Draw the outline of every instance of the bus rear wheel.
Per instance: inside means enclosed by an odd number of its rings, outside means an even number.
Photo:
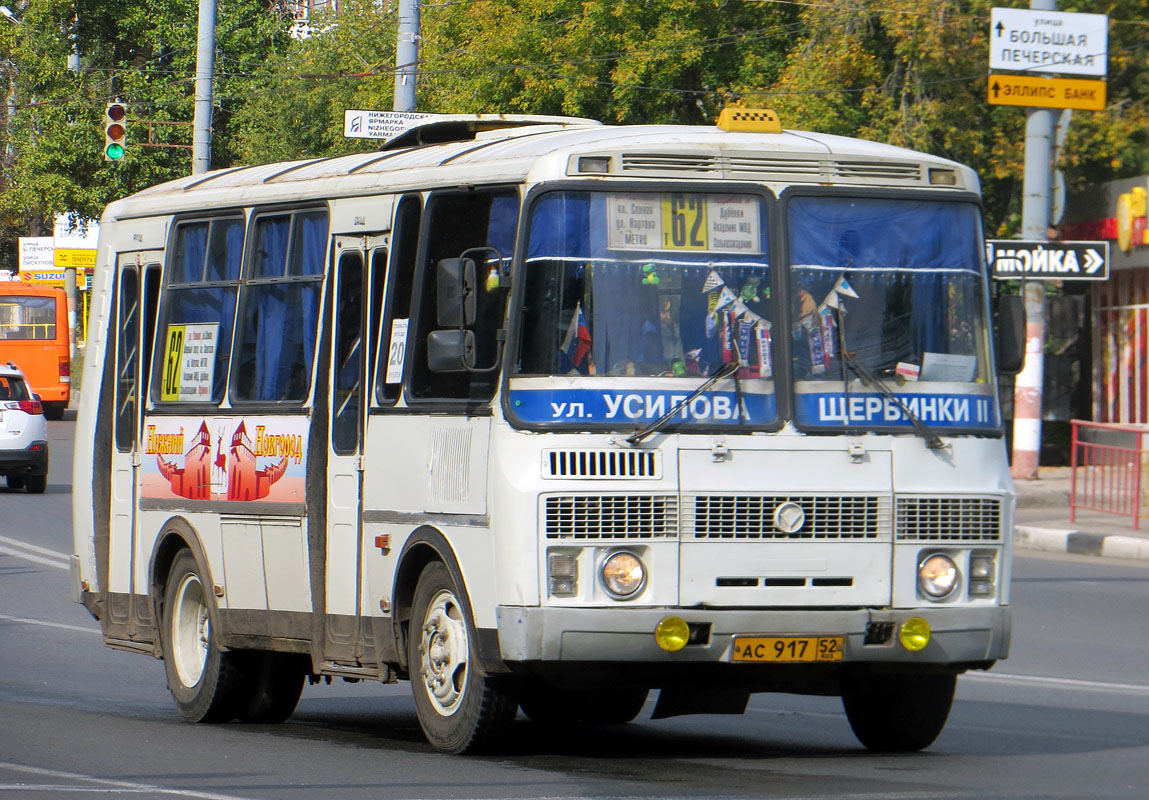
[[[957,675],[949,674],[850,675],[843,684],[842,702],[849,722],[856,737],[867,749],[880,752],[912,752],[924,749],[933,743],[944,727],[951,709]]]
[[[164,594],[162,647],[169,689],[182,716],[192,722],[226,722],[236,717],[244,680],[239,654],[221,651],[213,636],[214,601],[195,559],[189,550],[182,550],[174,559]]]
[[[277,724],[289,718],[295,710],[302,692],[304,680],[309,671],[309,657],[294,654],[259,651],[251,651],[240,654],[246,686],[244,699],[236,713],[241,722],[257,724]]]
[[[432,562],[424,568],[415,590],[411,623],[407,638],[407,657],[418,719],[427,739],[437,751],[453,754],[494,750],[500,745],[517,710],[517,703],[506,682],[484,674],[478,657],[477,639],[472,622],[447,568],[441,562]]]

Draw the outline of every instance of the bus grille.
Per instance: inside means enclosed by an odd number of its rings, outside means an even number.
[[[543,453],[542,474],[544,478],[645,478],[656,479],[661,477],[661,452],[652,450],[633,450],[623,451],[617,450],[551,450]]]
[[[888,496],[709,496],[684,497],[683,533],[696,539],[869,540],[889,537],[891,521],[890,502]],[[775,509],[787,502],[797,503],[802,509],[805,517],[803,526],[792,534],[776,529],[774,522]]]
[[[911,162],[874,161],[825,158],[787,158],[774,155],[731,154],[712,155],[660,153],[624,153],[621,158],[622,172],[634,173],[691,175],[695,177],[716,177],[797,181],[871,182],[922,183],[923,171],[919,164]]]
[[[653,495],[569,496],[546,496],[545,501],[545,534],[548,539],[611,539],[676,538],[678,533],[678,503],[674,496]]]
[[[945,497],[909,497],[899,496],[897,500],[897,540],[942,541],[996,541],[1001,539],[1001,500],[997,498]]]

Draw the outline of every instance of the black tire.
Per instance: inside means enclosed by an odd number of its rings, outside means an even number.
[[[243,695],[246,681],[241,662],[243,654],[221,651],[216,640],[215,629],[216,611],[210,587],[190,550],[183,550],[175,557],[166,585],[163,610],[162,647],[169,689],[182,716],[190,722],[226,722],[236,717],[243,707],[239,701]]]
[[[296,708],[310,664],[308,657],[294,654],[256,651],[239,654],[246,685],[246,697],[237,714],[240,721],[255,724],[278,724],[289,718]]]
[[[947,674],[934,675],[892,674],[888,675],[854,675],[844,681],[842,699],[844,708],[854,734],[867,749],[880,752],[912,752],[921,750],[933,743],[944,727],[951,709],[957,675]]]
[[[60,403],[42,403],[44,417],[49,420],[58,421],[64,418],[66,408],[66,404]]]
[[[539,679],[523,679],[518,686],[518,699],[524,714],[537,723],[553,725],[583,722],[593,724],[624,724],[633,720],[642,710],[648,694],[648,689],[635,687],[570,689],[559,688]]]
[[[22,475],[7,475],[6,480],[7,486],[11,489],[23,489],[25,486],[25,477]]]
[[[407,636],[407,657],[417,716],[427,739],[436,750],[450,754],[471,753],[495,750],[501,745],[517,710],[517,702],[507,681],[484,674],[479,658],[476,633],[463,595],[442,563],[433,561],[425,567],[418,581],[413,600],[413,612]]]
[[[47,474],[43,475],[29,475],[23,480],[27,493],[39,494],[45,492],[47,484]]]

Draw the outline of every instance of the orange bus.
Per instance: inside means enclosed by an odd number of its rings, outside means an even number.
[[[67,303],[64,291],[56,287],[33,285],[20,282],[0,283],[0,363],[10,362],[22,370],[33,392],[40,397],[46,418],[56,420],[62,419],[70,399],[70,350],[67,317]]]

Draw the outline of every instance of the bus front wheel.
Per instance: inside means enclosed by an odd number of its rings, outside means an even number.
[[[485,675],[479,662],[476,636],[473,625],[447,568],[441,562],[432,562],[425,567],[418,581],[414,595],[412,617],[407,639],[407,657],[418,719],[427,739],[437,751],[454,754],[495,749],[501,742],[517,711],[517,702],[505,681]]]
[[[867,749],[880,752],[912,752],[924,749],[934,742],[946,723],[951,708],[956,682],[956,674],[872,674],[850,676],[844,681],[842,699],[847,718],[856,737]]]
[[[224,652],[216,644],[212,629],[213,599],[199,567],[190,551],[182,550],[174,559],[164,594],[162,647],[169,689],[183,718],[193,722],[226,722],[237,716],[237,705],[243,683],[243,676],[236,653]]]

